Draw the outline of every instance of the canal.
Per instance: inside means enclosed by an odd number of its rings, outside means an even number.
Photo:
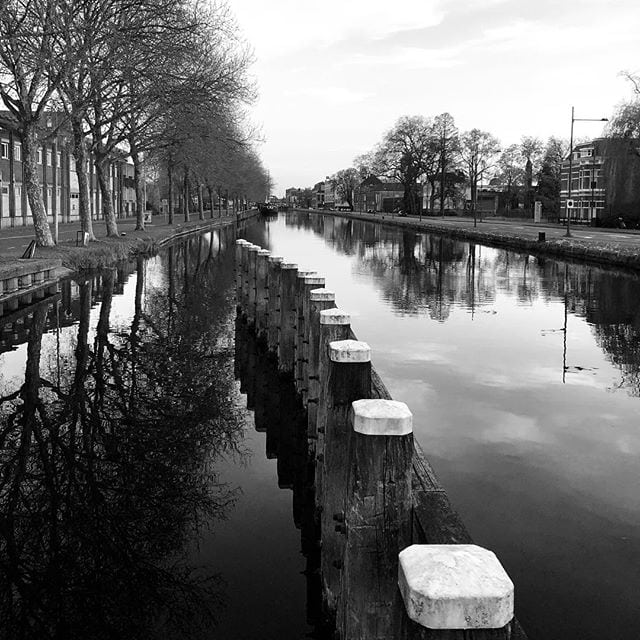
[[[299,408],[290,385],[282,382],[235,317],[234,230],[211,232],[163,250],[158,256],[61,284],[60,293],[0,320],[0,639],[197,638],[228,640],[331,637],[320,628],[317,570],[318,541],[304,480],[306,443],[296,437]],[[240,235],[324,276],[339,305],[350,312],[355,333],[371,345],[374,364],[396,400],[404,400],[414,412],[415,434],[476,542],[495,551],[516,584],[516,613],[532,640],[640,637],[640,370],[640,280],[631,276],[327,216],[281,213],[276,220],[255,222]]]
[[[516,613],[531,639],[640,638],[640,431],[640,280],[636,277],[578,264],[571,264],[330,216],[282,214],[266,224],[267,249],[324,276],[340,307],[350,312],[355,335],[371,344],[373,363],[395,399],[406,402],[414,412],[414,433],[476,542],[495,551],[516,584]]]

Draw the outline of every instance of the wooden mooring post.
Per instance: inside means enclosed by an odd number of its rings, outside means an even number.
[[[334,615],[338,637],[348,640],[527,640],[513,613],[514,589],[510,580],[494,554],[473,544],[413,436],[411,411],[405,404],[394,401],[372,366],[369,345],[354,338],[348,314],[335,307],[335,293],[324,289],[324,279],[244,241],[236,242],[238,311],[277,358],[279,372],[289,374],[307,410],[303,420],[282,421],[282,428],[267,441],[267,452],[271,457],[275,448],[303,455],[305,439],[315,465],[308,478],[293,472],[278,457],[278,485],[297,489],[295,501],[315,490],[315,515],[321,534],[320,576],[326,610]],[[244,384],[250,406],[266,402],[272,388]],[[250,358],[242,366],[253,371],[257,365]],[[263,417],[258,411],[256,425],[262,429]]]

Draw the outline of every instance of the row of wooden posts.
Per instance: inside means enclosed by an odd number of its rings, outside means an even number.
[[[465,638],[512,637],[514,588],[511,581],[493,553],[475,545],[414,544],[412,477],[414,450],[412,413],[407,406],[377,392],[369,345],[354,338],[348,313],[336,307],[334,293],[324,287],[326,279],[244,240],[236,240],[237,308],[277,360],[280,372],[294,376],[296,389],[308,413],[307,435],[311,457],[315,460],[315,504],[321,532],[321,574],[324,600],[336,618],[336,625],[344,639],[419,637],[406,632],[407,624],[428,629],[462,629]],[[411,622],[389,619],[398,597],[403,599],[402,616]]]

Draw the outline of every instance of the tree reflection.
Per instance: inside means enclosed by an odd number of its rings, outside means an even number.
[[[189,551],[202,527],[224,516],[235,500],[236,490],[219,482],[215,461],[237,450],[243,424],[233,400],[233,358],[229,338],[231,305],[226,304],[233,280],[231,251],[215,256],[196,242],[171,249],[186,261],[161,257],[167,281],[174,283],[170,302],[162,287],[145,292],[145,262],[138,261],[133,318],[130,327],[112,327],[115,270],[79,284],[79,319],[73,356],[65,354],[76,365],[66,367],[60,378],[40,369],[47,304],[37,308],[30,328],[24,382],[17,391],[0,399],[0,638],[36,639],[194,637],[214,623],[224,599],[220,580],[189,565]],[[102,295],[97,322],[92,333],[91,302],[95,284]],[[174,268],[181,263],[184,271],[179,279]]]

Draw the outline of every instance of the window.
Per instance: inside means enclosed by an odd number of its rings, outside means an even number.
[[[15,185],[14,189],[15,197],[17,198],[21,197],[21,185]]]
[[[1,142],[0,145],[0,157],[4,159],[8,159],[9,157],[9,144],[6,142]]]
[[[61,166],[61,152],[57,152],[56,157],[56,166],[60,168]]]
[[[47,162],[47,166],[51,167],[52,165],[52,152],[51,150],[47,150],[46,154]]]
[[[42,164],[42,148],[38,148],[37,153],[37,162],[38,164]]]
[[[17,161],[21,161],[21,145],[19,144],[15,144],[14,147],[14,160]]]

